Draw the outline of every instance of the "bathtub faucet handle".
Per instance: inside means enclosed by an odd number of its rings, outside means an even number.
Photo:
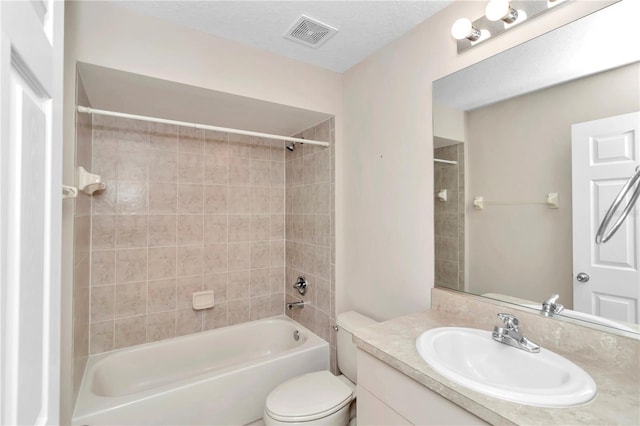
[[[299,276],[296,282],[292,287],[297,289],[300,295],[305,295],[307,291],[308,284],[304,276]]]

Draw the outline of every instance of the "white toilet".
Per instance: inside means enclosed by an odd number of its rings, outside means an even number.
[[[287,425],[306,424],[340,426],[347,426],[355,416],[356,378],[357,369],[356,360],[356,347],[352,340],[352,333],[358,328],[376,323],[376,321],[352,311],[338,315],[336,322],[338,327],[337,338],[337,363],[340,370],[344,375],[334,376],[330,371],[322,371],[305,374],[286,381],[278,386],[268,395],[265,406],[263,418],[265,425]]]

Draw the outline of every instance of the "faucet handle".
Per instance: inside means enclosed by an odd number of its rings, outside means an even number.
[[[551,297],[543,302],[541,312],[543,315],[550,316],[554,314],[557,314],[564,310],[564,306],[555,302],[559,299],[559,294],[553,294]]]
[[[503,313],[498,313],[497,316],[504,322],[505,328],[505,329],[510,330],[517,331],[519,328],[519,320],[514,315]]]

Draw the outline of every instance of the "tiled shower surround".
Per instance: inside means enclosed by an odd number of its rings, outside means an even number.
[[[434,215],[435,229],[435,285],[460,290],[465,290],[464,275],[465,271],[464,262],[464,237],[465,233],[464,224],[465,220],[464,183],[464,144],[460,143],[434,149],[434,157],[439,159],[457,161],[456,165],[441,163],[434,163],[434,178],[435,194],[445,188],[448,193],[448,200],[444,202],[436,198]]]
[[[108,188],[102,193],[94,196],[92,202],[90,354],[283,314],[285,292],[285,160],[288,153],[283,142],[124,119],[95,116],[93,120],[93,173],[101,174]],[[192,294],[198,290],[214,290],[215,307],[200,311],[192,310]]]
[[[307,304],[302,309],[293,307],[287,314],[329,342],[331,346],[331,371],[336,372],[335,334],[331,327],[335,322],[335,284],[334,280],[335,248],[335,207],[333,202],[335,190],[334,169],[335,159],[334,120],[331,119],[296,136],[300,137],[330,142],[330,147],[322,147],[310,145],[297,145],[295,151],[286,153],[286,302],[296,302],[302,300]],[[293,286],[299,276],[304,276],[308,283],[308,292],[302,296]]]

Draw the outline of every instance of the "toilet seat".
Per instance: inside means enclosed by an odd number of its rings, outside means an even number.
[[[265,413],[274,420],[285,422],[305,422],[312,421],[326,417],[338,411],[348,405],[353,399],[353,390],[341,380],[328,371],[321,371],[303,375],[287,381],[278,386],[269,394],[265,406]]]

